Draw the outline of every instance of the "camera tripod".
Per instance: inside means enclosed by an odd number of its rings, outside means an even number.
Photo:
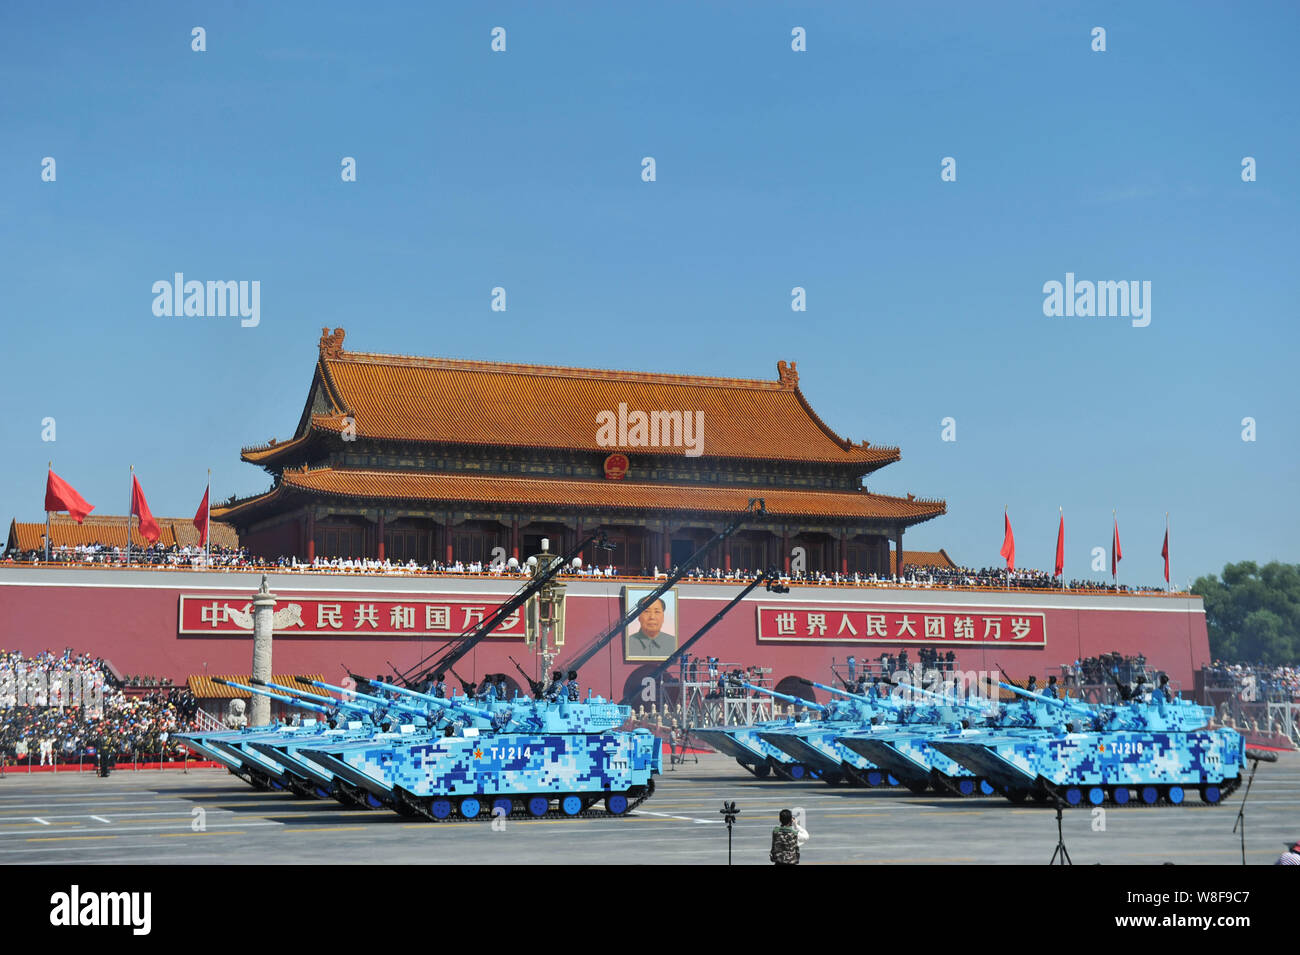
[[[1063,811],[1065,804],[1059,795],[1054,795],[1056,811],[1056,818],[1058,829],[1058,842],[1051,859],[1048,865],[1073,865],[1063,838]]]

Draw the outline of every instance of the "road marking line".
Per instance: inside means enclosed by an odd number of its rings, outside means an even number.
[[[51,824],[45,820],[38,817],[32,817],[36,823],[47,826]]]
[[[65,841],[84,840],[93,840],[116,839],[118,835],[103,835],[99,836],[76,836],[54,837],[32,837],[24,841],[31,842]]]
[[[193,836],[243,835],[248,833],[240,830],[209,832],[203,831],[197,832],[193,831],[189,831],[178,833],[169,833],[159,834],[158,838],[173,838]]]
[[[92,815],[90,818],[105,824],[110,824],[110,820],[100,816],[96,815]]]

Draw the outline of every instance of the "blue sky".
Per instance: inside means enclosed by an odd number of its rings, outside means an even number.
[[[902,446],[903,460],[874,476],[872,490],[945,497],[950,514],[906,535],[906,548],[944,547],[963,564],[996,564],[1004,505],[1009,505],[1022,566],[1051,567],[1058,505],[1067,516],[1067,574],[1087,575],[1093,546],[1109,546],[1111,508],[1119,508],[1126,580],[1158,583],[1164,514],[1171,511],[1176,581],[1243,559],[1297,561],[1297,244],[1296,5],[1126,4],[575,4],[137,4],[7,8],[0,36],[0,294],[5,362],[3,515],[38,520],[47,459],[103,513],[124,513],[133,463],[157,515],[192,514],[211,466],[216,498],[265,490],[269,477],[238,459],[239,447],[291,434],[306,394],[321,326],[345,326],[351,349],[772,379],[777,359],[795,360],[810,403],[842,435]],[[260,280],[262,322],[154,316],[152,284],[178,271],[190,278]],[[1042,285],[1070,272],[1080,279],[1151,281],[1151,320],[1044,317]],[[357,182],[340,181],[341,157],[356,157]],[[507,288],[508,311],[489,310],[492,287]],[[807,289],[807,312],[790,311],[792,287]],[[641,157],[656,158],[657,182],[641,181]],[[957,181],[940,181],[942,157],[957,159]],[[1256,157],[1258,181],[1242,182],[1242,157]],[[807,29],[807,52],[791,51],[792,27]],[[507,52],[489,50],[494,26],[506,28]],[[207,52],[191,51],[192,27],[205,27]],[[1106,28],[1106,52],[1091,50],[1094,26]],[[56,159],[57,181],[40,180],[45,156]],[[1257,441],[1242,441],[1244,417],[1256,419]],[[56,419],[56,441],[41,440],[44,417]],[[956,419],[956,442],[940,440],[947,416]]]

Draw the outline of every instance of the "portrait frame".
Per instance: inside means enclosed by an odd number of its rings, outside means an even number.
[[[668,659],[677,649],[680,643],[677,587],[673,587],[659,597],[664,603],[664,621],[656,639],[661,645],[658,652],[650,651],[642,645],[640,616],[629,623],[624,633],[624,658],[625,662],[640,661],[662,661]],[[623,589],[623,601],[624,615],[630,612],[640,600],[656,590],[654,586],[627,585]]]

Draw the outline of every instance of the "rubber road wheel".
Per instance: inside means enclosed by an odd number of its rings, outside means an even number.
[[[973,794],[975,790],[975,780],[968,778],[961,778],[957,784],[958,791],[963,796],[969,796]]]
[[[451,800],[444,798],[438,798],[433,800],[430,806],[430,812],[435,819],[445,819],[451,814],[452,808]]]
[[[791,779],[796,780],[802,779],[806,774],[806,768],[800,764],[794,764],[790,766],[788,771]]]
[[[868,786],[873,787],[880,786],[884,778],[882,773],[873,769],[866,774],[866,779]]]
[[[1146,786],[1141,789],[1140,795],[1142,802],[1147,805],[1153,805],[1159,800],[1159,793],[1155,786]]]
[[[1100,805],[1105,799],[1105,791],[1100,787],[1090,787],[1087,792],[1087,796],[1089,803],[1095,806]]]
[[[1113,787],[1110,794],[1110,797],[1113,803],[1120,806],[1126,805],[1131,800],[1131,793],[1127,787]]]
[[[1174,805],[1179,805],[1183,803],[1185,798],[1185,792],[1181,786],[1173,785],[1168,788],[1165,795],[1168,802]]]
[[[581,798],[575,795],[568,795],[563,797],[560,804],[562,812],[568,816],[573,816],[578,814],[582,808],[582,802]]]
[[[996,790],[987,780],[982,779],[979,783],[980,790],[983,795],[993,795]]]
[[[605,802],[605,807],[608,812],[613,815],[620,815],[627,811],[628,803],[627,798],[620,794],[613,794],[606,797]]]
[[[509,816],[513,810],[512,800],[504,797],[498,797],[492,801],[492,813],[493,817],[502,817]]]
[[[1065,790],[1064,797],[1067,804],[1071,806],[1078,806],[1081,802],[1083,798],[1083,792],[1077,787],[1069,787]]]
[[[528,800],[527,807],[528,811],[532,816],[537,817],[544,816],[549,809],[549,799],[541,796],[534,796]]]
[[[481,803],[477,798],[471,797],[466,797],[460,800],[459,808],[459,812],[462,818],[469,819],[475,818],[479,813],[481,809]]]
[[[1222,798],[1222,791],[1220,786],[1212,784],[1208,784],[1200,788],[1201,799],[1208,804],[1216,804],[1220,802]]]

